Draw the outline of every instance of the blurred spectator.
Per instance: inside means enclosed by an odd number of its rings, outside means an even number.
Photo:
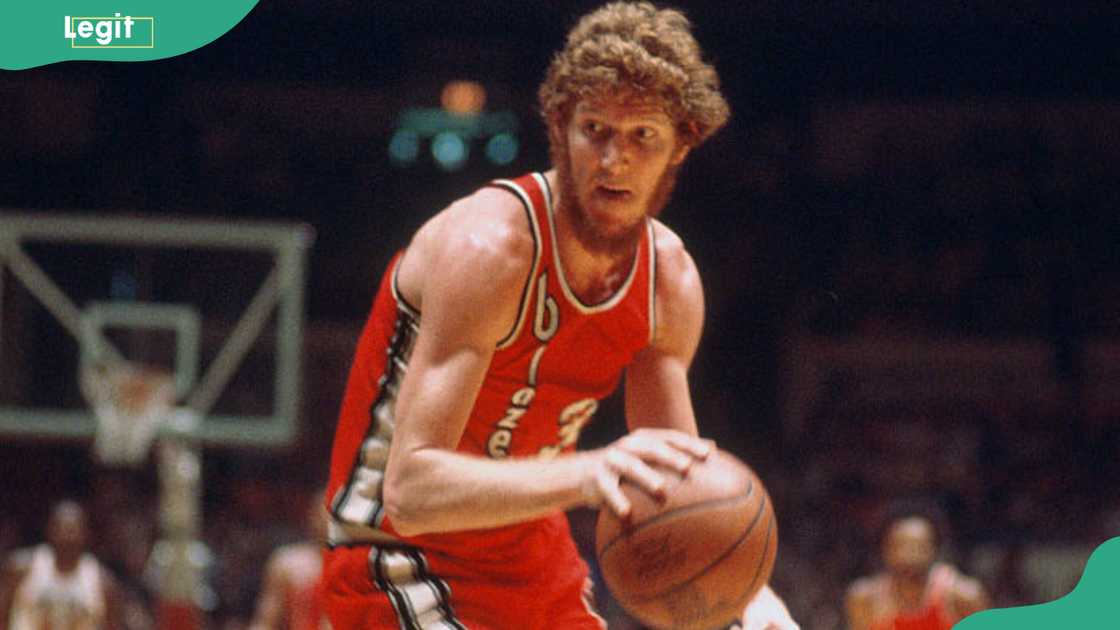
[[[857,580],[848,591],[846,603],[849,630],[949,630],[954,624],[968,615],[988,607],[988,597],[980,582],[961,573],[953,566],[936,560],[938,549],[938,534],[932,521],[920,514],[909,514],[889,520],[882,543],[883,572]]]
[[[258,599],[255,614],[248,630],[329,630],[330,626],[322,610],[321,598],[322,548],[326,538],[327,517],[324,491],[313,494],[308,504],[304,526],[306,540],[282,546],[273,552],[266,565],[263,587]]]
[[[90,535],[84,509],[73,501],[62,501],[54,506],[47,523],[45,544],[13,552],[5,565],[0,583],[0,630],[43,630],[49,628],[66,628],[70,630],[121,630],[122,626],[120,593],[116,580],[87,549]]]

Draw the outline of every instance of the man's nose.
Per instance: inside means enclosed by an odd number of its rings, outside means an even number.
[[[601,166],[606,170],[612,173],[616,173],[620,172],[628,166],[630,161],[629,153],[622,144],[621,139],[616,137],[607,141],[601,156]]]

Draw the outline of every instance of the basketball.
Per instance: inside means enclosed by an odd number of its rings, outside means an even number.
[[[624,483],[622,488],[632,504],[631,518],[625,524],[606,508],[600,511],[596,528],[595,551],[604,580],[611,593],[633,617],[657,629],[710,630],[723,627],[738,619],[747,603],[769,580],[775,561],[777,546],[777,525],[769,495],[755,472],[734,456],[719,449],[702,462],[696,462],[684,477],[669,473],[665,500],[660,502],[634,486]]]

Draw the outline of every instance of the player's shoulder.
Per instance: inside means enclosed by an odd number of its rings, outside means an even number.
[[[655,219],[653,223],[657,284],[658,295],[673,295],[678,294],[688,297],[698,297],[697,293],[702,293],[700,275],[698,269],[683,240],[669,227]]]
[[[703,325],[704,309],[704,293],[699,273],[681,238],[661,222],[653,220],[654,241],[656,242],[654,280],[656,329],[653,344],[663,349],[691,357],[698,343]]]
[[[682,238],[666,224],[656,219],[651,219],[654,237],[656,256],[666,264],[678,266],[692,261]]]
[[[30,570],[34,556],[38,547],[17,548],[10,552],[4,560],[2,566],[3,573],[10,579],[20,578]]]
[[[526,213],[519,200],[510,193],[496,188],[486,187],[455,201],[434,216],[417,231],[407,249],[398,272],[398,285],[408,301],[424,311],[424,292],[431,290],[472,302],[496,304],[518,301],[535,253],[535,245]]]
[[[846,594],[846,598],[849,603],[861,603],[868,602],[883,590],[885,578],[881,575],[877,574],[859,578],[852,582],[847,589]]]
[[[951,576],[951,594],[957,601],[969,603],[982,601],[986,596],[986,592],[980,580],[965,574],[957,568],[950,565],[947,569]]]
[[[465,197],[458,199],[438,214],[420,230],[415,241],[426,249],[429,259],[441,270],[447,270],[446,263],[457,262],[460,269],[494,279],[497,273],[499,278],[508,273],[527,269],[534,253],[534,240],[524,208],[520,201],[509,192],[493,187],[484,187]]]
[[[281,564],[299,564],[318,559],[321,554],[321,548],[318,544],[307,542],[296,542],[278,547],[273,551],[270,560]]]

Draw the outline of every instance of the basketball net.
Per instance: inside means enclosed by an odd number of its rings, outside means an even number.
[[[112,363],[91,360],[83,362],[80,372],[81,391],[93,410],[97,423],[93,451],[95,459],[103,465],[114,467],[137,467],[144,463],[151,444],[162,425],[170,416],[176,400],[175,384],[170,374],[163,370],[124,361]]]

